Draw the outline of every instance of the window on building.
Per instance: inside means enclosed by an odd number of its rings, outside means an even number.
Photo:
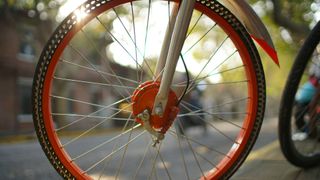
[[[22,34],[21,37],[19,48],[18,59],[23,61],[34,62],[35,58],[35,53],[36,53],[34,45],[35,45],[34,35],[32,31],[32,30],[26,28],[22,28],[21,33]]]
[[[19,122],[32,122],[32,109],[31,100],[32,82],[32,78],[20,77],[19,76],[17,84],[18,88],[19,107],[18,112],[18,118]]]

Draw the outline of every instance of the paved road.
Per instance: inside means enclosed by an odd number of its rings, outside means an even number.
[[[42,179],[60,179],[60,178],[51,166],[42,151],[37,141],[33,140],[29,141],[17,143],[4,144],[0,144],[0,179],[24,179],[28,180],[41,178]],[[276,127],[276,119],[268,119],[263,123],[262,131],[256,144],[253,150],[259,149],[265,145],[273,141],[277,138]],[[171,149],[164,149],[165,153],[162,155],[169,159],[174,159],[176,155],[171,153],[170,155]],[[99,141],[98,138],[92,137],[85,139],[86,143],[94,143]],[[133,162],[127,165],[129,167],[138,166]],[[183,174],[177,170],[172,173]],[[240,174],[244,174],[245,170],[240,170]],[[79,146],[77,150],[81,151],[81,146]],[[175,164],[171,164],[171,167],[175,167]],[[130,177],[126,177],[123,179],[130,179]],[[193,173],[191,167],[191,174]],[[141,179],[143,177],[138,178],[136,179]],[[159,176],[161,177],[161,172]],[[235,176],[240,176],[236,174]],[[104,157],[102,156],[97,158]]]
[[[252,152],[249,156],[246,161],[243,165],[236,173],[231,179],[234,180],[252,180],[256,179],[263,180],[268,180],[272,179],[279,180],[320,180],[320,166],[315,167],[308,169],[304,169],[296,167],[290,164],[284,157],[280,150],[279,143],[277,140],[260,149]]]
[[[276,131],[276,126],[272,125],[270,126],[265,126],[261,136],[260,136],[258,144],[262,141],[264,142],[261,144],[266,144],[261,147],[257,147],[254,151],[252,151],[246,161],[234,175],[231,179],[234,180],[253,180],[257,179],[262,180],[268,180],[272,179],[279,180],[320,180],[320,166],[315,167],[308,169],[304,169],[296,167],[292,165],[286,160],[281,151],[279,146],[279,142],[276,138],[274,141],[267,143],[271,138],[266,138],[266,136],[273,136],[271,135],[266,135],[272,131],[266,129],[274,127]]]

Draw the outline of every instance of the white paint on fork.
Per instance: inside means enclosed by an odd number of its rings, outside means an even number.
[[[180,6],[172,34],[173,35],[166,35],[166,38],[171,38],[171,39],[167,55],[159,55],[162,56],[167,56],[165,63],[163,77],[161,78],[161,82],[159,91],[155,99],[154,106],[153,111],[152,109],[152,114],[155,114],[155,109],[159,107],[164,111],[167,103],[167,99],[169,91],[178,60],[180,55],[181,50],[183,46],[184,42],[191,19],[193,12],[195,0],[185,0],[181,2]],[[159,113],[160,115],[163,113]]]

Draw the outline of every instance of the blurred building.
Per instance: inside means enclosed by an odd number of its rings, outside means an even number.
[[[40,19],[30,18],[24,11],[17,11],[19,12],[11,13],[5,16],[1,15],[0,18],[0,85],[0,130],[1,134],[7,134],[29,132],[33,130],[31,111],[32,111],[31,104],[31,90],[33,74],[37,59],[45,40],[51,32],[51,23],[48,21],[41,21]]]
[[[32,84],[33,76],[37,62],[43,47],[50,36],[54,29],[52,22],[48,20],[41,20],[37,18],[30,18],[28,12],[18,11],[5,16],[0,14],[0,114],[0,135],[5,135],[34,132],[33,125],[31,99]],[[98,90],[90,87],[73,87],[73,90],[70,90],[71,96],[76,99],[79,97],[90,102],[102,103],[100,102],[107,99],[118,98],[111,92]],[[80,105],[70,103],[64,105],[61,103],[56,105],[62,108],[72,108],[74,112],[85,113],[95,110]],[[128,67],[124,67],[114,63],[109,64],[115,72],[121,72],[125,77],[132,76],[133,71]],[[91,75],[83,75],[89,77]]]

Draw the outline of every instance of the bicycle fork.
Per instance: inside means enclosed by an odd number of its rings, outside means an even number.
[[[173,77],[180,54],[187,32],[191,19],[195,2],[195,0],[185,0],[181,2],[180,10],[177,4],[173,9],[168,28],[166,34],[164,42],[156,69],[156,80],[161,79],[160,88],[158,93],[155,99],[154,106],[152,114],[162,115],[164,111],[165,107],[167,103],[169,90],[172,82]],[[160,75],[163,68],[163,76]]]
[[[133,107],[133,112],[139,112],[139,114],[135,114],[138,119],[137,121],[143,124],[145,129],[152,135],[154,136],[154,146],[160,142],[164,137],[164,135],[171,125],[176,117],[179,111],[177,104],[178,101],[176,95],[170,89],[177,64],[187,33],[188,28],[190,23],[195,3],[196,0],[182,0],[180,4],[175,4],[171,12],[168,26],[166,32],[164,41],[156,68],[154,79],[154,83],[147,82],[139,89],[145,89],[134,93],[134,103],[139,101],[139,93],[154,99],[152,109],[145,108],[141,108],[141,105],[136,105],[140,107],[136,109],[134,104]]]

